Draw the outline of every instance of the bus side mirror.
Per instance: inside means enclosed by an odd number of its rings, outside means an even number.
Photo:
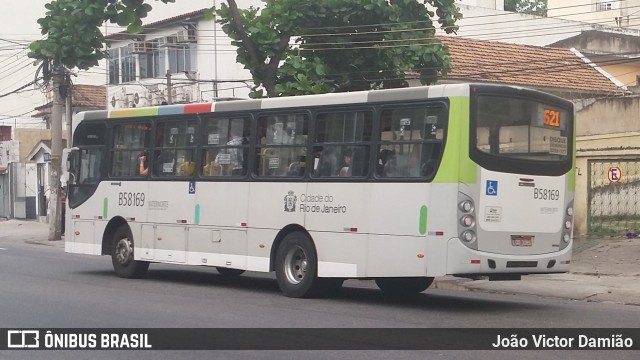
[[[75,184],[75,176],[74,171],[78,163],[78,157],[80,153],[78,147],[74,147],[69,149],[67,148],[63,149],[62,158],[62,164],[61,162],[62,172],[61,181],[64,187],[64,183],[71,184]]]

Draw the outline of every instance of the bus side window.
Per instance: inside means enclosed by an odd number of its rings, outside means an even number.
[[[308,115],[303,113],[280,113],[260,116],[257,121],[259,138],[259,143],[257,147],[258,160],[254,165],[254,172],[257,176],[276,177],[303,177],[306,168],[308,131]]]

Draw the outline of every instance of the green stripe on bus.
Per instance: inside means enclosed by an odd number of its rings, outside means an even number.
[[[427,231],[427,206],[423,205],[420,209],[419,234],[420,233],[421,235],[425,235]]]
[[[470,101],[468,97],[451,97],[445,149],[441,163],[434,179],[432,183],[455,183],[459,182],[469,184],[475,184],[477,181],[477,166],[469,157],[469,115]]]
[[[199,225],[200,219],[200,204],[196,204],[195,209],[194,221],[196,225]]]
[[[575,191],[576,179],[575,181],[576,167],[576,135],[575,137],[576,131],[576,125],[575,116],[574,114],[573,121],[574,126],[573,129],[573,143],[572,164],[572,168],[567,177],[567,187],[569,191]]]
[[[103,219],[107,220],[108,210],[108,199],[106,196],[103,201]]]

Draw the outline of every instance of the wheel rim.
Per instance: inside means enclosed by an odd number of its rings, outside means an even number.
[[[131,261],[133,254],[133,245],[128,238],[124,238],[119,240],[117,244],[116,243],[115,253],[117,261],[122,265],[127,265]]]
[[[308,267],[308,260],[306,254],[302,248],[298,247],[294,247],[289,250],[286,255],[284,263],[285,271],[286,276],[289,282],[293,284],[299,284],[304,278],[306,274]]]

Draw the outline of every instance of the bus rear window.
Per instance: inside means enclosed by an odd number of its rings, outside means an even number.
[[[571,120],[569,112],[556,106],[526,99],[487,95],[482,95],[477,97],[476,138],[476,149],[483,153],[509,158],[545,161],[565,161],[571,154],[570,130]]]

